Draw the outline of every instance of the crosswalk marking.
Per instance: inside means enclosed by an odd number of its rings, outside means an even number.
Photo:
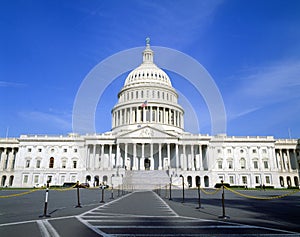
[[[296,233],[292,232],[276,230],[277,229],[259,227],[234,223],[217,220],[208,220],[196,218],[179,216],[175,211],[171,209],[163,199],[154,193],[153,192],[145,194],[149,205],[148,209],[143,206],[139,206],[146,212],[140,214],[138,210],[122,208],[122,204],[126,204],[126,197],[133,200],[137,200],[134,193],[120,199],[115,200],[103,206],[101,206],[85,213],[77,217],[80,221],[96,232],[106,237],[115,236],[128,236],[126,237],[140,236],[144,237],[151,236],[159,236],[164,237],[173,236],[177,237],[182,236],[223,236],[274,236],[295,235]],[[155,211],[156,215],[153,215],[153,208]],[[137,207],[141,203],[136,203]]]

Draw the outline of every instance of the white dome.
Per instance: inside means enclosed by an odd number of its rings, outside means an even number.
[[[142,64],[131,72],[130,72],[125,81],[124,86],[125,87],[133,86],[139,84],[139,85],[144,84],[159,84],[164,85],[169,87],[173,87],[172,86],[171,82],[167,74],[161,69],[156,66],[153,61],[153,57],[154,53],[153,52],[150,48],[150,45],[148,41],[146,47],[146,48],[143,52],[143,60]]]

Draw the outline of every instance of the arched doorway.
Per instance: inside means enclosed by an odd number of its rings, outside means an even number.
[[[193,177],[189,176],[187,178],[189,188],[192,187],[192,178]]]
[[[151,164],[151,162],[149,158],[147,158],[144,160],[144,164],[145,170],[150,170]]]
[[[204,183],[205,187],[209,187],[209,177],[208,176],[204,176]]]
[[[299,181],[297,176],[295,176],[294,179],[295,186],[298,187],[299,185]]]
[[[288,187],[291,187],[292,186],[291,181],[291,180],[290,176],[287,176],[287,183]]]
[[[103,184],[107,184],[108,178],[108,176],[104,175],[103,178]]]
[[[281,187],[284,187],[284,179],[281,175],[280,177],[279,180],[280,178],[280,183]]]
[[[99,186],[99,177],[97,174],[94,178],[94,186]]]
[[[89,176],[88,174],[86,177],[86,183],[89,183],[90,185],[91,178],[90,174]]]
[[[5,174],[4,176],[2,176],[1,182],[1,186],[5,186],[6,178]]]
[[[199,185],[201,185],[200,180],[200,176],[196,176],[195,180],[197,188]]]
[[[9,179],[9,186],[12,186],[13,184],[14,176],[12,174]]]

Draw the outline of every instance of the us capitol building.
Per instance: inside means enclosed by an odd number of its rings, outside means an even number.
[[[199,184],[203,187],[213,187],[222,180],[232,186],[239,186],[256,187],[261,185],[270,186],[277,188],[299,186],[300,146],[296,139],[276,139],[272,136],[260,137],[240,137],[221,135],[212,136],[199,134],[192,134],[184,131],[184,110],[178,103],[178,95],[166,73],[155,65],[153,60],[154,54],[148,41],[142,55],[143,59],[142,64],[128,74],[123,87],[118,94],[118,101],[112,110],[112,130],[103,134],[81,135],[73,133],[63,136],[22,135],[17,138],[0,138],[0,186],[17,187],[40,187],[45,185],[47,180],[51,180],[50,185],[62,185],[68,182],[75,182],[88,183],[92,186],[99,186],[102,182],[115,186],[122,184],[131,186],[137,189],[149,189],[169,183],[180,184],[182,175],[189,187],[195,187]]]

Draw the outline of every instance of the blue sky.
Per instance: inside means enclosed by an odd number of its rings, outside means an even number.
[[[189,55],[203,65],[215,81],[223,97],[227,115],[227,134],[238,136],[258,136],[272,135],[276,138],[300,138],[300,0],[240,0],[174,1],[168,0],[148,1],[52,0],[1,0],[0,8],[0,137],[17,137],[23,134],[66,134],[72,131],[72,111],[74,99],[81,83],[90,70],[107,57],[120,51],[144,45],[146,36],[151,37],[151,45],[173,48]],[[172,72],[168,72],[176,89],[185,96],[197,114],[201,133],[210,134],[211,128],[208,110],[201,96],[196,95],[195,89],[184,79]],[[111,130],[111,109],[117,101],[117,93],[123,85],[126,75],[123,75],[112,82],[101,98],[97,107],[96,128],[99,133]],[[189,126],[187,113],[186,130],[197,133],[194,128]]]

